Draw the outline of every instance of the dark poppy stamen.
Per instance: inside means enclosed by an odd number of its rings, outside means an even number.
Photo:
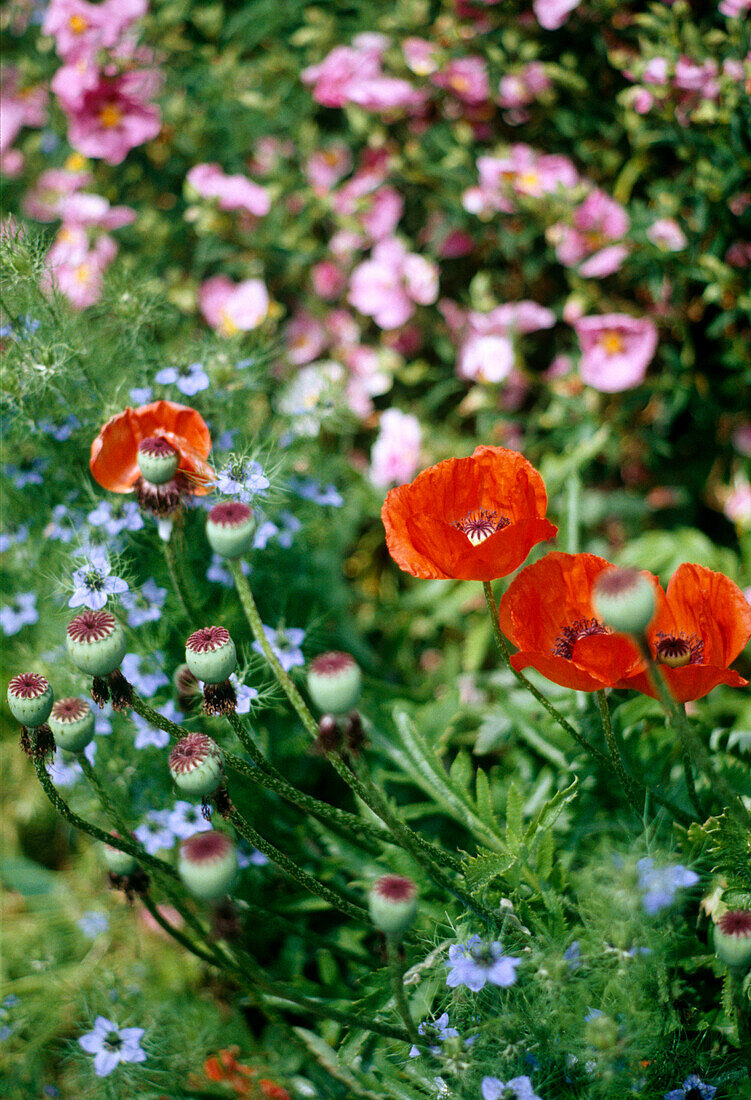
[[[587,636],[609,634],[610,630],[595,618],[583,618],[565,626],[557,638],[552,654],[571,660],[576,642]]]
[[[673,668],[694,664],[703,663],[703,656],[704,642],[695,633],[687,637],[683,632],[675,635],[668,635],[663,632],[657,632],[656,657],[658,662]]]
[[[478,545],[484,541],[493,534],[509,525],[511,521],[507,517],[486,509],[480,509],[468,513],[461,519],[454,522],[453,526],[464,533],[473,545]]]

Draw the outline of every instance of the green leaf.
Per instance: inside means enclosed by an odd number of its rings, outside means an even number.
[[[468,884],[473,892],[477,892],[481,890],[496,877],[502,877],[517,861],[517,854],[508,850],[504,852],[496,852],[484,851],[479,856],[470,858],[465,875]]]
[[[521,844],[522,839],[524,799],[513,780],[508,791],[506,807],[506,824],[507,840],[517,847]]]
[[[57,884],[57,879],[54,873],[30,860],[20,857],[0,860],[0,879],[8,888],[28,897],[48,894],[54,890]]]
[[[567,787],[557,792],[555,796],[543,805],[535,819],[530,823],[524,836],[524,842],[529,843],[538,833],[552,828],[567,804],[571,802],[576,796],[578,783],[578,778],[575,776],[571,784]]]
[[[491,828],[496,829],[496,821],[493,800],[489,780],[487,775],[484,770],[478,769],[476,777],[476,803],[481,817]]]
[[[469,754],[464,751],[460,751],[455,758],[449,770],[449,776],[452,782],[456,784],[460,789],[467,790],[471,782],[473,769],[471,760]]]

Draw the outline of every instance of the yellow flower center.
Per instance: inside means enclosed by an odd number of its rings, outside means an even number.
[[[461,94],[469,90],[470,86],[469,78],[461,74],[454,74],[449,81],[449,86],[456,92]]]
[[[91,270],[88,264],[83,264],[76,268],[76,279],[82,283],[90,282]]]
[[[529,171],[521,174],[518,178],[518,182],[519,186],[529,189],[536,188],[540,182],[540,178],[538,173],[534,171]]]
[[[220,310],[220,322],[219,329],[222,334],[226,336],[232,336],[237,334],[240,330],[233,320],[225,310]]]
[[[624,343],[622,337],[617,331],[611,330],[607,330],[601,334],[599,341],[600,345],[608,355],[617,355],[624,351]]]
[[[74,34],[82,34],[89,26],[88,21],[81,14],[73,14],[69,19],[69,27]]]
[[[65,169],[70,172],[79,172],[83,170],[86,165],[86,159],[79,153],[73,153],[65,160]]]
[[[106,105],[99,111],[99,120],[104,128],[113,128],[119,125],[123,116],[122,110],[115,104],[111,103]]]

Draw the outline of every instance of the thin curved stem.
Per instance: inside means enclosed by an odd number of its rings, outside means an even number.
[[[182,542],[177,526],[173,527],[168,541],[162,541],[165,559],[171,582],[182,612],[189,623],[196,623],[198,612],[194,604],[190,590],[186,582],[179,555],[178,542]]]
[[[613,766],[617,773],[629,803],[637,815],[641,817],[642,813],[635,796],[635,783],[626,771],[622,758],[617,745],[612,725],[609,704],[604,689],[596,692],[605,738],[609,751]]]

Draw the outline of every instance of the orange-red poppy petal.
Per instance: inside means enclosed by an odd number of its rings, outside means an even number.
[[[666,599],[677,631],[690,635],[696,633],[704,642],[703,664],[720,667],[727,666],[736,658],[751,636],[751,607],[739,587],[726,576],[696,564],[684,563],[676,570],[667,587]],[[650,633],[664,628],[655,623]]]
[[[748,686],[748,681],[741,677],[735,670],[697,663],[676,668],[660,666],[660,670],[673,697],[679,702],[684,703],[702,698],[720,684],[736,687]],[[621,688],[635,690],[655,698],[660,698],[646,673],[643,672],[626,678],[615,686]]]
[[[581,691],[595,691],[610,686],[609,682],[601,679],[587,670],[576,665],[573,661],[544,652],[524,651],[511,656],[511,664],[518,672],[529,667],[533,667],[550,681],[561,686]]]
[[[91,446],[90,467],[92,474],[99,484],[110,491],[122,493],[131,491],[140,475],[137,463],[137,452],[139,443],[150,436],[161,435],[177,449],[180,455],[180,469],[190,481],[193,492],[202,495],[210,491],[213,474],[206,461],[211,448],[210,433],[200,414],[190,407],[163,400],[135,409],[128,408],[112,417],[103,427]]]
[[[389,491],[383,506],[382,515],[389,552],[400,567],[413,575],[423,578],[491,580],[509,574],[522,563],[534,545],[555,536],[557,529],[544,518],[547,500],[544,484],[539,474],[521,454],[500,447],[480,446],[469,458],[447,460],[425,470],[411,483]],[[484,510],[509,523],[476,546],[454,525],[470,514]]]

